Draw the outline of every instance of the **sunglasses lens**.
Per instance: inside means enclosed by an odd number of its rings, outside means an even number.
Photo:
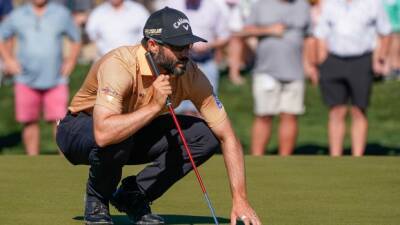
[[[186,49],[190,49],[191,45],[179,46],[174,46],[170,45],[168,46],[172,49],[171,50],[179,52],[184,50]]]

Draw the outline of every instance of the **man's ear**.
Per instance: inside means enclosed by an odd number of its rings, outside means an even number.
[[[159,46],[155,40],[151,39],[150,38],[147,42],[147,46],[148,48],[147,50],[153,53],[158,53],[159,49],[160,46]]]

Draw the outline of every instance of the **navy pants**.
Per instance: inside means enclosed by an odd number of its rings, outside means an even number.
[[[60,123],[57,130],[56,140],[60,149],[68,160],[75,165],[90,165],[89,176],[87,184],[87,194],[98,198],[104,202],[108,202],[112,194],[116,189],[122,174],[123,165],[135,165],[147,163],[151,163],[136,175],[136,182],[138,187],[145,195],[149,201],[155,200],[168,190],[173,184],[192,170],[192,166],[170,115],[164,115],[157,118],[130,137],[120,143],[101,148],[95,144],[92,116],[81,112],[76,115],[68,114]],[[204,121],[198,118],[187,116],[177,116],[196,165],[200,165],[212,156],[219,148],[219,142]]]

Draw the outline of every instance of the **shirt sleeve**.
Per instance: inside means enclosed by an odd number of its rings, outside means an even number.
[[[258,2],[255,3],[251,6],[250,13],[246,20],[245,21],[245,25],[258,25],[258,17],[257,12],[258,7],[256,6],[258,6]]]
[[[14,24],[15,17],[13,13],[11,13],[11,15],[6,17],[2,23],[1,22],[0,29],[0,38],[1,40],[5,40],[15,35],[16,31],[15,22]]]
[[[226,112],[222,103],[219,99],[217,95],[213,93],[213,89],[210,83],[206,77],[197,66],[192,63],[191,66],[193,69],[190,74],[192,78],[191,84],[187,86],[191,87],[189,92],[188,90],[189,98],[193,103],[197,109],[201,114],[207,123],[210,128],[217,125],[224,121],[227,117]]]
[[[389,14],[387,14],[382,1],[377,1],[377,32],[381,35],[386,35],[390,34],[391,30],[392,30],[388,15]]]
[[[95,41],[98,39],[97,30],[97,11],[95,8],[90,14],[87,21],[85,28],[85,30],[88,36],[91,41]]]
[[[72,16],[70,12],[66,12],[65,14],[66,14],[64,21],[65,22],[64,27],[65,30],[64,31],[67,36],[74,42],[79,42],[81,41],[81,37],[80,32],[77,26],[74,21]]]
[[[222,5],[217,5],[218,9],[219,9],[217,12],[217,20],[216,18],[217,23],[215,29],[216,38],[219,39],[228,39],[230,35],[229,24],[229,19],[227,14],[225,10]]]
[[[97,76],[98,84],[98,88],[96,100],[96,105],[100,105],[105,107],[118,113],[123,113],[123,106],[124,98],[131,92],[132,88],[132,76],[129,72],[120,61],[117,57],[112,57],[105,60],[100,67]]]
[[[326,39],[328,36],[331,30],[330,29],[329,12],[329,8],[328,3],[324,3],[326,4],[322,4],[321,12],[320,17],[313,30],[313,35],[318,38],[322,39]]]

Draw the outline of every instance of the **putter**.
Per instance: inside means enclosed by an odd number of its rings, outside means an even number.
[[[203,193],[214,220],[215,224],[219,225],[217,218],[215,214],[215,211],[208,196],[207,192],[199,172],[195,163],[193,159],[192,155],[182,131],[181,128],[174,111],[172,107],[171,101],[169,97],[167,97],[166,104],[172,117],[179,134],[180,137],[184,145],[184,147],[188,155],[194,171]],[[160,73],[149,51],[144,54],[146,58],[151,67],[152,71],[155,75],[157,78],[160,74]]]

